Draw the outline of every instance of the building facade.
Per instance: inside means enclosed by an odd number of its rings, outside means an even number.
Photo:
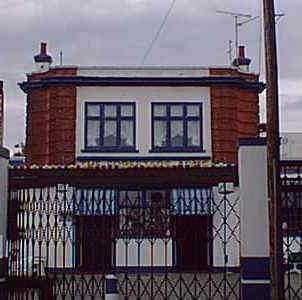
[[[3,144],[4,132],[4,96],[3,85],[3,81],[0,81],[0,146],[4,145]]]
[[[103,299],[108,275],[116,274],[115,293],[128,299],[217,299],[240,299],[241,287],[251,284],[249,274],[254,272],[256,264],[263,266],[264,274],[269,268],[268,250],[266,222],[268,214],[266,205],[259,213],[260,202],[266,204],[264,169],[266,164],[264,141],[258,141],[259,109],[259,94],[264,88],[257,75],[249,72],[250,59],[245,58],[243,46],[233,67],[105,67],[51,66],[52,59],[46,50],[46,44],[42,42],[40,54],[34,56],[36,68],[20,86],[27,95],[26,162],[37,166],[22,165],[10,169],[10,194],[9,218],[11,222],[8,232],[11,257],[11,276],[31,276],[52,279],[51,294],[84,298],[88,295],[96,299]],[[247,221],[252,224],[256,213],[259,227],[251,226],[251,235],[247,231]],[[257,165],[254,161],[254,154],[262,156]],[[259,281],[267,283],[260,271]],[[257,237],[247,244],[247,236]],[[255,187],[251,178],[260,183]],[[262,233],[254,234],[253,228]],[[239,139],[241,150],[238,155]],[[239,167],[235,166],[239,159]]]
[[[42,43],[40,54],[35,56],[36,70],[27,75],[27,80],[19,84],[27,96],[26,157],[28,164],[66,164],[89,160],[208,159],[217,162],[236,163],[239,138],[258,137],[259,113],[259,95],[265,87],[259,80],[258,75],[248,72],[250,60],[245,58],[243,46],[239,51],[240,57],[234,62],[238,67],[109,67],[51,66],[52,58],[46,53],[46,44]]]

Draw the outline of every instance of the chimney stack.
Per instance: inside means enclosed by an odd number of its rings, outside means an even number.
[[[239,46],[239,58],[245,58],[245,47],[243,46]]]
[[[234,59],[233,63],[232,64],[233,66],[238,67],[239,70],[245,72],[249,72],[249,68],[251,61],[251,59],[245,57],[245,47],[243,46],[239,46],[238,50],[238,57]]]
[[[50,66],[52,62],[52,58],[51,56],[47,54],[47,43],[43,42],[41,42],[40,47],[40,53],[34,56],[34,59],[36,67],[36,72],[44,72],[48,71]]]
[[[43,55],[47,55],[47,43],[43,42],[41,42],[41,47],[40,54]]]

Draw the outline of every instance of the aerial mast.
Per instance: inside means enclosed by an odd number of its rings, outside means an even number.
[[[237,59],[238,55],[239,39],[239,27],[259,17],[253,17],[252,15],[248,14],[236,13],[231,11],[217,10],[216,12],[220,14],[223,14],[231,16],[234,18],[234,22],[235,40],[235,56]]]

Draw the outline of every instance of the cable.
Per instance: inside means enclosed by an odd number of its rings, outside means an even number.
[[[152,50],[152,49],[160,34],[165,25],[170,14],[171,13],[174,6],[176,2],[176,0],[172,0],[171,4],[167,12],[154,37],[146,51],[141,62],[143,64],[144,64],[148,56]]]

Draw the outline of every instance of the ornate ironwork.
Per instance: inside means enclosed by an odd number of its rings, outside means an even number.
[[[133,179],[132,184],[116,184],[118,177],[111,184],[108,180],[104,182],[100,176],[98,185],[96,178],[91,186],[82,173],[79,180],[74,176],[70,179],[58,176],[58,171],[53,171],[53,178],[49,178],[49,185],[44,177],[34,177],[35,171],[28,171],[21,176],[11,173],[9,207],[9,277],[21,280],[29,280],[50,283],[53,299],[103,299],[105,295],[105,275],[114,274],[118,277],[118,293],[127,299],[240,299],[240,271],[239,252],[240,206],[238,193],[230,179],[235,183],[236,175],[224,169],[224,176],[207,171],[197,185],[196,177],[190,185],[189,174],[183,182],[178,179],[167,180],[159,186],[145,177]],[[31,290],[41,291],[42,300],[46,292],[49,297],[49,288],[42,284],[24,291],[30,300]]]
[[[283,262],[280,262],[280,268],[282,268],[284,279],[284,295],[285,299],[297,300],[302,298],[302,161],[282,161],[280,165],[281,169],[281,193],[282,215],[282,230],[283,248]]]

